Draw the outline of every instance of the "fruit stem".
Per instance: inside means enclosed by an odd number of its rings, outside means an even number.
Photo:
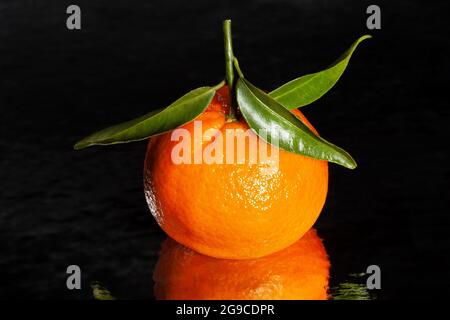
[[[234,120],[236,119],[236,112],[235,107],[233,102],[234,98],[232,94],[233,93],[234,79],[234,70],[233,63],[234,57],[232,45],[231,24],[231,20],[228,19],[223,22],[224,43],[225,59],[225,63],[226,81],[228,86],[230,103],[231,105],[228,116],[229,119]]]
[[[240,68],[239,63],[236,57],[235,59],[234,57],[233,62],[235,67],[238,74],[240,78],[244,78],[244,76]]]
[[[231,20],[226,20],[223,22],[224,42],[225,55],[226,79],[227,83],[229,87],[232,87],[234,83],[234,79],[233,60],[234,58],[232,45],[231,26]]]

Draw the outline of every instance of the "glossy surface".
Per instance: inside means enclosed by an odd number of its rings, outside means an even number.
[[[297,76],[317,71],[333,61],[365,27],[365,6],[348,0],[334,1],[263,0],[230,2],[196,1],[81,1],[83,30],[70,32],[65,27],[65,7],[61,1],[2,1],[0,67],[2,71],[1,110],[1,178],[0,243],[1,299],[93,299],[89,283],[99,279],[116,297],[124,299],[151,299],[153,288],[152,273],[164,235],[148,211],[142,190],[142,167],[146,141],[105,148],[90,148],[81,153],[71,150],[73,143],[94,131],[144,113],[152,106],[163,106],[192,89],[223,77],[223,53],[220,23],[224,17],[233,17],[234,42],[247,76],[259,86],[271,90]],[[438,14],[448,11],[449,1],[438,0],[426,5],[421,1],[412,0],[407,3],[399,1],[376,1],[382,8],[383,29],[374,33],[374,40],[361,44],[340,81],[331,91],[303,112],[324,137],[347,149],[358,162],[358,170],[351,172],[338,166],[331,166],[329,192],[326,204],[316,225],[331,258],[330,287],[349,280],[347,274],[363,272],[370,263],[382,266],[382,289],[378,294],[379,299],[444,299],[450,295],[449,230],[449,171],[450,153],[444,148],[448,135],[449,112],[447,90],[450,49],[448,43],[448,21]],[[65,269],[70,263],[82,266],[83,290],[67,290]]]

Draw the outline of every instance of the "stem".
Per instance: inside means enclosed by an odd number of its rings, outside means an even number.
[[[238,58],[235,58],[233,59],[234,65],[238,74],[240,78],[244,78],[244,76],[240,68],[239,63],[237,59]]]
[[[228,117],[231,119],[236,119],[236,112],[235,107],[233,102],[234,100],[233,95],[232,97],[234,82],[234,72],[233,63],[234,57],[232,45],[231,24],[231,20],[228,19],[223,22],[224,43],[225,57],[225,63],[226,81],[228,86],[229,94],[229,100],[231,105]]]
[[[233,87],[234,81],[233,59],[234,59],[232,44],[231,27],[231,20],[225,20],[223,23],[224,41],[225,57],[226,79],[227,83],[230,88]]]

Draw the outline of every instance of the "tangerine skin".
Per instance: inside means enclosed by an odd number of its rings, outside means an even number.
[[[148,206],[161,228],[171,237],[180,243],[202,254],[218,258],[235,259],[248,259],[262,257],[286,248],[296,242],[313,226],[321,211],[326,199],[328,184],[328,163],[279,149],[279,169],[271,173],[266,170],[271,165],[263,161],[252,165],[246,164],[174,164],[171,158],[172,149],[180,142],[171,140],[171,132],[150,139],[144,164],[144,188]],[[218,92],[204,113],[195,120],[202,121],[203,137],[202,152],[213,138],[204,134],[209,127],[219,130],[225,138],[226,129],[248,130],[248,125],[243,121],[227,122],[226,115],[229,107],[228,98],[228,89],[224,86]],[[311,129],[316,131],[299,110],[293,113]],[[195,122],[190,122],[182,127],[193,134]],[[268,146],[252,132],[252,138],[259,140],[259,148]],[[246,144],[245,157],[250,155]],[[195,151],[193,146],[191,150],[192,156]]]
[[[330,263],[326,252],[321,240],[317,235],[315,230],[311,229],[297,242],[281,251],[259,259],[237,260],[218,259],[199,254],[181,245],[169,238],[163,243],[159,258],[153,276],[155,284],[154,293],[156,299],[177,300],[292,300],[324,300],[328,298],[327,294]]]

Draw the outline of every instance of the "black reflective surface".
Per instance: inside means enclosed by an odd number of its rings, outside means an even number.
[[[142,188],[142,167],[146,142],[74,152],[72,144],[94,130],[137,116],[164,105],[193,88],[219,82],[224,74],[221,22],[225,17],[233,19],[234,48],[247,77],[258,86],[270,90],[302,74],[314,72],[328,65],[359,36],[368,32],[365,27],[367,1],[248,1],[244,3],[207,1],[77,1],[82,10],[82,31],[70,32],[65,27],[67,1],[2,1],[0,7],[0,298],[34,298],[91,299],[90,281],[100,281],[119,298],[152,298],[152,272],[163,235],[147,210]],[[332,263],[331,287],[351,280],[350,274],[364,272],[368,265],[378,264],[382,271],[382,290],[375,295],[381,299],[443,297],[449,291],[448,238],[448,149],[444,144],[449,116],[446,94],[449,50],[445,19],[438,18],[449,8],[445,1],[397,3],[378,1],[382,9],[382,30],[373,32],[374,38],[361,45],[339,83],[325,97],[303,110],[322,135],[351,152],[359,166],[354,172],[331,164],[328,200],[316,227],[324,241]],[[66,266],[77,263],[82,269],[82,291],[66,290]]]

